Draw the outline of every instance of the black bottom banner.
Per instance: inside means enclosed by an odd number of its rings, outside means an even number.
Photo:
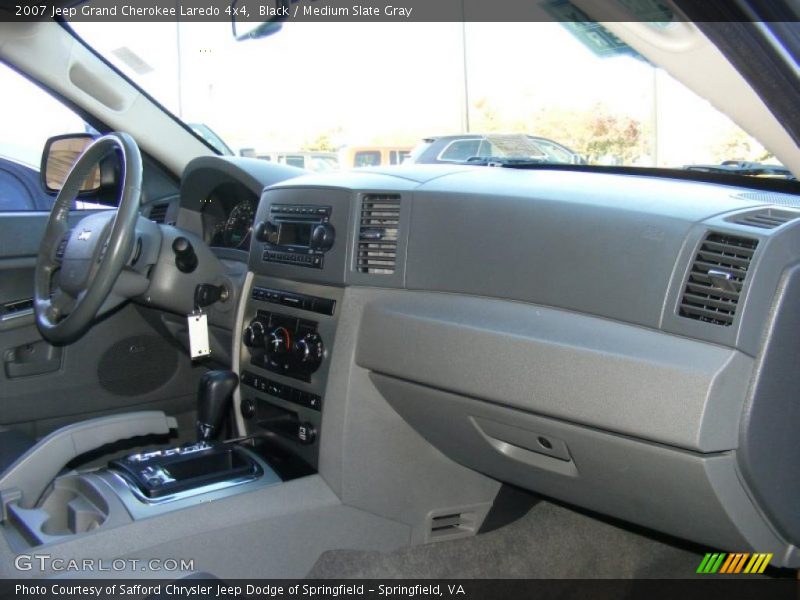
[[[577,599],[594,600],[632,598],[690,600],[783,599],[800,600],[800,582],[791,579],[775,580],[734,579],[652,580],[327,580],[230,580],[186,578],[172,581],[105,579],[0,580],[0,598],[61,599],[84,599],[88,598],[153,600],[180,599],[188,600],[238,598],[256,599],[273,598],[292,600],[355,598],[368,600],[412,598],[426,600],[450,599],[483,600],[522,598],[534,600]]]

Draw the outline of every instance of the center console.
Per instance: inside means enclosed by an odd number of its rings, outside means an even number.
[[[320,434],[323,400],[329,360],[328,344],[332,343],[335,331],[335,312],[336,300],[282,290],[253,286],[247,313],[252,314],[242,334],[242,349],[240,363],[241,397],[239,410],[248,434],[263,432],[271,434],[281,443],[295,451],[314,468],[317,463],[317,442]]]
[[[347,255],[346,249],[350,215],[350,194],[341,190],[321,189],[278,189],[265,190],[259,203],[250,255],[250,266],[253,276],[243,293],[241,332],[236,357],[241,384],[237,398],[240,427],[244,433],[266,435],[278,445],[301,458],[313,468],[317,468],[329,367],[339,314]]]
[[[264,468],[259,460],[244,448],[233,444],[211,444],[207,442],[199,442],[180,447],[144,453],[137,453],[110,462],[109,467],[123,479],[133,494],[145,502],[154,502],[176,497],[188,491],[200,493],[212,488],[219,489],[254,480],[264,474]]]
[[[105,468],[53,477],[73,458],[88,449],[101,447],[106,440],[121,441],[143,435],[164,434],[176,425],[175,420],[157,411],[133,413],[97,418],[61,428],[40,441],[0,476],[0,525],[11,545],[20,548],[49,544],[111,525],[120,525],[282,482],[312,472],[306,465],[288,459],[259,436],[219,440],[239,378],[231,371],[208,371],[201,377],[197,398],[196,442],[165,449],[136,452],[110,461]]]

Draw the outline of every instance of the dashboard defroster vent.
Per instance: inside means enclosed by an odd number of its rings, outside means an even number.
[[[678,312],[681,316],[717,325],[726,326],[732,325],[740,296],[754,252],[758,244],[758,240],[719,233],[710,233],[703,242],[696,256],[686,283]]]
[[[358,272],[372,274],[393,274],[396,266],[400,212],[400,195],[372,194],[363,195],[360,212],[359,233],[357,247],[356,268]]]
[[[763,229],[773,229],[791,221],[800,218],[800,213],[791,211],[768,208],[767,209],[738,216],[733,220],[734,223],[747,226]]]
[[[169,203],[163,203],[161,204],[154,204],[151,208],[148,216],[150,220],[156,223],[163,224],[165,223],[166,218],[169,207]]]

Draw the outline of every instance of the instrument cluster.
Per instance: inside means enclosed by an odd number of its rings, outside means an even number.
[[[223,184],[210,193],[201,203],[201,209],[204,237],[209,246],[249,251],[258,200],[251,192],[242,186],[234,184]]]

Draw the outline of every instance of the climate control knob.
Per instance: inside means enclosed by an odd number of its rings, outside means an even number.
[[[322,362],[324,355],[324,346],[321,337],[316,333],[308,333],[297,341],[294,346],[294,354],[297,362],[303,370],[310,373],[316,371]]]
[[[244,345],[250,348],[263,348],[265,340],[264,337],[264,329],[263,325],[260,321],[254,320],[245,329],[243,333],[243,341]]]
[[[315,250],[322,251],[326,251],[332,248],[335,237],[335,231],[333,227],[330,223],[325,222],[315,226],[311,233],[310,243],[310,247]]]
[[[267,353],[270,357],[275,357],[286,354],[290,351],[292,342],[290,332],[284,327],[277,327],[268,334],[265,345]]]

